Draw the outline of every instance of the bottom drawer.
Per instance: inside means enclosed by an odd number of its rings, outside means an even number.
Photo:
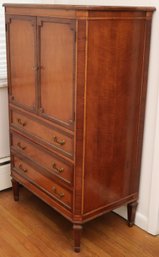
[[[15,156],[14,155],[12,159],[13,165],[12,173],[13,172],[15,171],[24,178],[28,180],[33,184],[60,203],[64,206],[69,209],[72,209],[72,193],[65,189],[60,186],[53,181],[46,177],[36,170],[31,166],[23,160]]]

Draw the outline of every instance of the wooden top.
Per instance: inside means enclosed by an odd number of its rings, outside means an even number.
[[[156,8],[154,7],[136,6],[99,6],[78,5],[66,5],[48,4],[14,4],[4,3],[3,6],[6,7],[14,7],[19,8],[17,7],[29,8],[52,9],[56,9],[73,10],[81,10],[86,11],[90,10],[95,11],[148,11],[152,12],[156,10]]]

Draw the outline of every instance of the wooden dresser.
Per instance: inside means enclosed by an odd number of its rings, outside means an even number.
[[[49,5],[29,5],[5,4],[6,20],[7,50],[10,118],[10,137],[12,161],[12,178],[14,199],[19,201],[19,184],[23,185],[73,223],[75,251],[80,251],[80,236],[83,223],[125,204],[128,206],[128,225],[133,226],[137,204],[139,183],[143,132],[147,79],[150,39],[151,21],[154,8],[144,7],[108,7]]]

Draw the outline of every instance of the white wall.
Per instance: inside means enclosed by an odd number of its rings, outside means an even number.
[[[151,47],[150,58],[149,75],[148,86],[147,105],[146,112],[145,129],[143,150],[142,167],[141,179],[140,188],[140,202],[136,219],[136,223],[140,226],[142,221],[143,221],[142,227],[149,232],[153,234],[159,234],[159,163],[158,159],[159,147],[159,88],[159,32],[159,1],[153,0],[148,1],[150,5],[154,5],[157,9],[154,15],[152,27],[152,32]]]
[[[132,5],[141,6],[155,6],[157,10],[154,15],[153,19],[152,34],[151,44],[150,61],[149,71],[148,88],[147,100],[146,115],[145,126],[144,139],[142,161],[142,166],[141,175],[139,204],[137,212],[136,219],[135,223],[140,227],[155,235],[159,233],[159,160],[158,156],[159,150],[159,88],[159,0],[135,0],[131,1],[125,0],[64,0],[54,0],[54,3],[59,4],[70,4],[103,5],[116,5],[121,6],[125,5],[128,6]],[[124,207],[117,210],[118,213],[126,218],[126,208]]]

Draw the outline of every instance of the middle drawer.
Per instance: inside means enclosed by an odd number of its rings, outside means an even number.
[[[66,182],[67,184],[72,185],[73,181],[73,172],[74,168],[73,164],[72,164],[58,156],[39,146],[35,143],[31,142],[25,138],[16,134],[12,134],[11,137],[11,141],[12,149],[24,155],[32,161],[41,166],[45,169],[50,173]]]

